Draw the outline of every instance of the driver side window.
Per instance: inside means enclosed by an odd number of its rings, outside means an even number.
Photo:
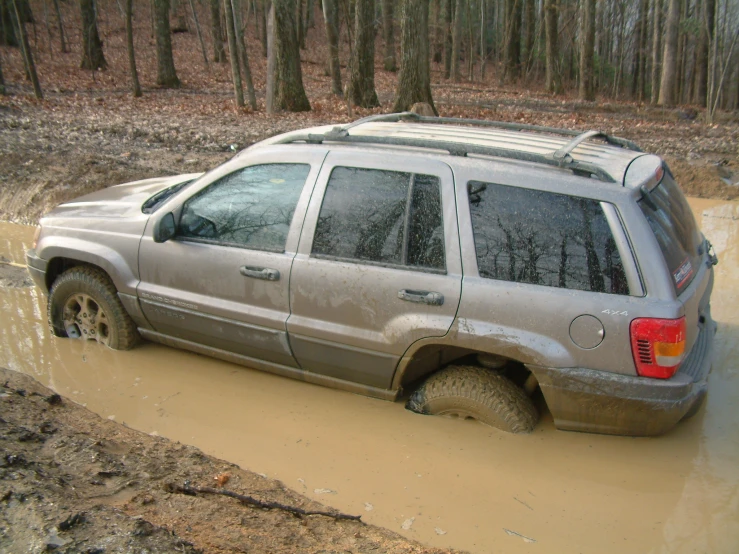
[[[294,211],[310,170],[310,164],[265,164],[241,169],[218,180],[190,199],[184,205],[178,233],[179,237],[266,251],[283,252]]]

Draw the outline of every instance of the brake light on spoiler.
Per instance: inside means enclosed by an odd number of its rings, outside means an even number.
[[[640,376],[664,379],[668,379],[674,375],[685,357],[686,320],[684,316],[678,319],[639,318],[632,320],[630,327],[630,332],[632,351],[637,371]]]

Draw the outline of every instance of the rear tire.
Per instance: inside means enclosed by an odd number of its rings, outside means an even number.
[[[51,288],[48,300],[48,318],[51,332],[57,336],[96,341],[116,350],[127,350],[135,346],[140,340],[136,325],[122,306],[115,287],[106,273],[98,268],[87,266],[77,266],[66,271],[57,278]]]
[[[428,378],[412,395],[406,405],[406,409],[422,414],[441,415],[463,419],[473,419],[485,424],[510,433],[528,433],[533,430],[538,420],[538,413],[533,403],[523,390],[503,375],[477,366],[449,366]]]

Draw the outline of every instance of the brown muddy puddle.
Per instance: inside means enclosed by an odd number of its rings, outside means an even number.
[[[662,437],[638,439],[556,431],[547,413],[531,436],[511,436],[474,423],[419,416],[405,411],[402,404],[370,399],[282,378],[154,344],[146,344],[130,352],[114,352],[90,343],[50,338],[47,330],[45,297],[35,288],[0,289],[1,322],[0,365],[25,373],[102,415],[137,429],[193,445],[250,470],[276,478],[301,493],[428,544],[480,552],[717,552],[735,552],[739,541],[739,323],[739,203],[690,200],[698,219],[719,255],[712,312],[719,324],[716,358],[706,405],[698,415]],[[30,244],[33,228],[0,223],[0,256],[22,263],[23,243]]]

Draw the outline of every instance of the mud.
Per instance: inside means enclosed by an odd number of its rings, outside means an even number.
[[[169,437],[256,472],[280,479],[290,488],[349,513],[363,513],[363,519],[433,546],[466,549],[475,552],[718,552],[734,552],[739,540],[739,434],[739,414],[734,404],[739,394],[739,203],[691,199],[697,218],[719,256],[713,300],[713,315],[719,325],[714,369],[710,378],[708,400],[698,415],[661,437],[636,439],[556,431],[547,412],[531,436],[512,436],[473,423],[418,416],[404,410],[402,404],[379,401],[289,380],[149,343],[129,352],[112,352],[95,344],[49,338],[45,317],[45,297],[35,288],[0,288],[1,324],[0,365],[23,372],[103,416],[147,433]],[[14,236],[0,253],[12,261],[20,261],[18,241],[29,242],[33,229],[1,224],[0,237]]]

